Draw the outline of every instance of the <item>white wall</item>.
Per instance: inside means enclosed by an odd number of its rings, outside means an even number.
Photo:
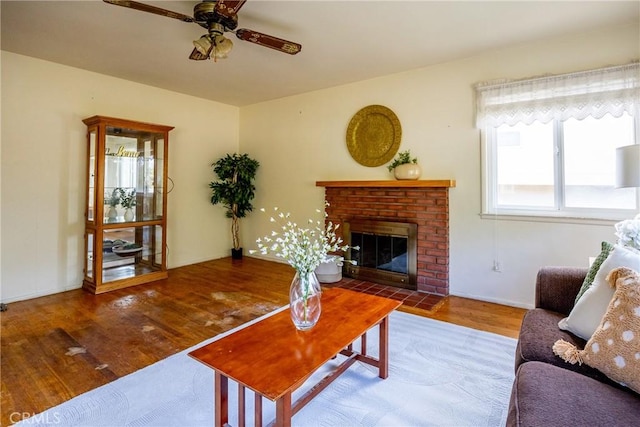
[[[81,120],[95,114],[175,126],[169,137],[169,175],[175,185],[168,197],[168,266],[173,267],[226,256],[231,246],[228,226],[222,207],[210,205],[208,183],[216,178],[209,165],[227,152],[235,152],[238,148],[239,108],[6,52],[2,52],[2,82],[1,177],[1,239],[0,286],[2,302],[8,302],[61,291],[81,286],[82,276],[86,150],[86,128]]]
[[[322,206],[324,190],[314,186],[317,180],[393,179],[384,166],[369,169],[352,160],[345,145],[346,126],[355,112],[369,104],[385,104],[399,116],[404,131],[400,150],[410,149],[419,159],[426,179],[457,179],[457,187],[450,190],[451,232],[450,290],[452,294],[529,307],[533,302],[535,272],[542,265],[586,265],[588,256],[597,254],[601,240],[614,241],[612,225],[598,225],[484,220],[480,218],[480,155],[479,132],[473,126],[474,104],[472,87],[475,82],[499,78],[521,78],[548,73],[562,73],[627,62],[640,54],[638,25],[587,33],[486,53],[464,60],[245,107],[233,107],[2,51],[0,169],[0,256],[0,297],[4,303],[79,287],[82,279],[82,252],[85,157],[85,129],[81,119],[97,114],[176,126],[170,134],[169,174],[176,186],[169,195],[168,259],[170,268],[228,255],[231,244],[228,221],[221,206],[210,206],[208,183],[216,178],[209,165],[227,152],[247,152],[262,163],[258,173],[256,207],[279,207],[290,211],[302,222]],[[256,211],[241,222],[244,251],[255,248],[255,239],[271,231],[267,216]],[[502,263],[502,274],[490,270],[496,257]]]
[[[596,31],[485,53],[463,60],[254,105],[242,108],[240,116],[240,148],[260,161],[262,165],[258,173],[256,207],[278,207],[291,212],[296,220],[303,221],[322,205],[324,190],[315,186],[316,180],[347,180],[392,179],[385,166],[373,168],[361,166],[350,157],[345,142],[346,129],[351,118],[359,109],[371,104],[382,104],[392,109],[400,119],[403,133],[400,150],[408,149],[418,157],[423,170],[423,179],[457,179],[457,187],[450,190],[450,294],[526,307],[533,305],[535,273],[543,265],[565,265],[586,266],[588,257],[598,254],[601,240],[614,241],[612,224],[600,225],[510,221],[481,219],[481,173],[479,132],[474,127],[474,83],[499,78],[523,78],[549,73],[563,73],[628,62],[639,57],[640,47],[638,25]],[[244,221],[244,247],[255,247],[255,238],[269,233],[271,228],[266,216],[256,212]],[[503,271],[499,273],[492,271],[494,258],[501,263]]]

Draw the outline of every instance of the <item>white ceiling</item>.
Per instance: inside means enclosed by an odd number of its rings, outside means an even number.
[[[286,1],[249,0],[239,12],[239,28],[247,28],[301,43],[303,47],[298,55],[292,56],[239,40],[229,33],[235,46],[228,58],[217,62],[188,60],[193,41],[207,32],[198,25],[108,4],[99,0],[69,1],[9,1],[1,0],[1,49],[237,106],[245,105],[423,67],[529,41],[640,21],[640,1],[314,1],[308,0]],[[141,1],[191,16],[196,1],[147,1]]]

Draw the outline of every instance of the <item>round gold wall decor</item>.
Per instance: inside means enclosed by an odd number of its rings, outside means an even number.
[[[394,112],[385,106],[377,105],[370,105],[360,110],[354,115],[349,124],[346,135],[346,143],[351,156],[359,163],[365,166],[373,167],[382,165],[392,160],[400,145],[402,132],[400,122]]]

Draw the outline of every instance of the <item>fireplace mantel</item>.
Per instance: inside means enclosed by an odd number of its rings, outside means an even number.
[[[376,180],[374,181],[316,181],[316,186],[321,187],[360,188],[422,188],[426,187],[451,188],[456,186],[456,180]]]

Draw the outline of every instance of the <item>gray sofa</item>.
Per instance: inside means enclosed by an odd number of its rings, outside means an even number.
[[[558,321],[569,314],[588,270],[584,268],[544,267],[538,273],[536,283],[535,308],[525,313],[516,350],[515,361],[516,376],[512,390],[507,421],[507,426],[558,426],[563,425],[586,426],[640,426],[640,395],[614,382],[598,371],[585,365],[571,365],[552,353],[552,346],[556,340],[563,339],[581,348],[586,344],[584,340],[558,328]]]

